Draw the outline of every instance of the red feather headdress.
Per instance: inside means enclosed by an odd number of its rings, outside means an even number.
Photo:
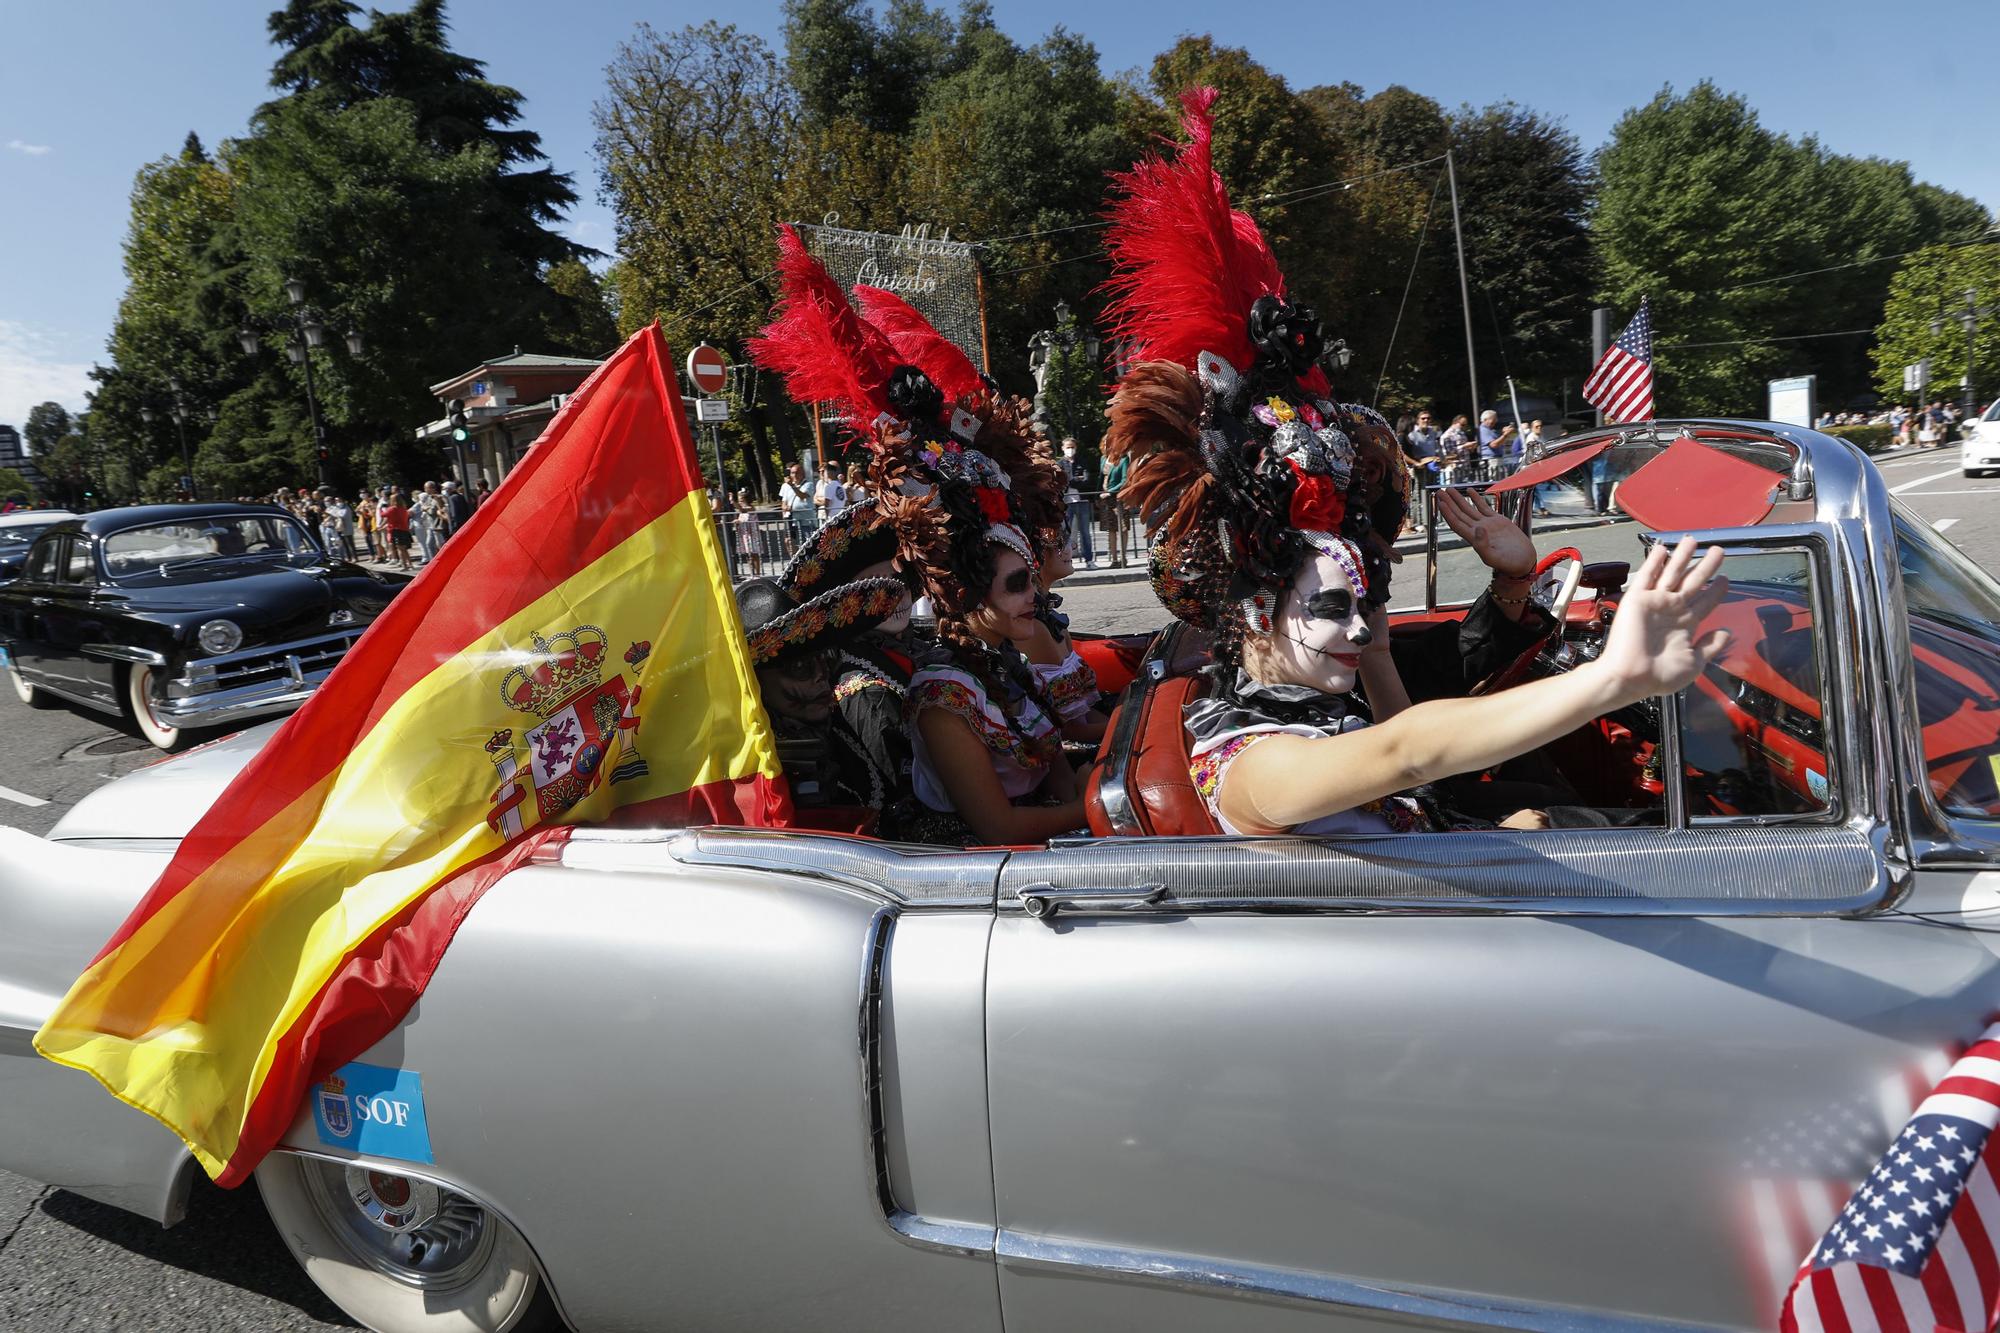
[[[903,360],[881,332],[857,315],[840,286],[809,251],[789,223],[779,227],[779,267],[782,291],[775,318],[747,346],[758,365],[782,375],[788,395],[796,402],[829,402],[835,404],[857,432],[866,433],[877,416],[891,410],[886,388],[890,371]]]
[[[892,344],[899,359],[920,369],[942,390],[948,402],[983,399],[987,392],[984,380],[964,350],[937,331],[928,319],[907,300],[884,289],[859,284],[853,288],[853,298],[863,317]]]
[[[1196,88],[1183,94],[1181,123],[1188,140],[1171,155],[1148,158],[1113,179],[1114,201],[1108,211],[1107,249],[1114,271],[1102,288],[1109,295],[1104,317],[1111,336],[1129,342],[1128,361],[1164,360],[1193,369],[1201,352],[1212,352],[1228,359],[1238,372],[1247,372],[1257,358],[1246,328],[1251,307],[1260,295],[1285,296],[1285,280],[1255,220],[1232,208],[1225,188],[1212,163],[1214,88]],[[1317,366],[1299,381],[1308,392],[1322,396],[1330,390]]]

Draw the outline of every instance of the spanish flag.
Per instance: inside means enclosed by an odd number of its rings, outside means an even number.
[[[389,1033],[421,992],[456,929],[486,887],[577,822],[781,824],[790,812],[770,724],[764,715],[664,339],[655,325],[636,334],[591,377],[473,519],[392,602],[310,700],[273,737],[184,840],[170,865],[36,1035],[41,1054],[95,1075],[113,1094],[170,1126],[220,1184],[239,1184],[289,1128],[309,1087]]]

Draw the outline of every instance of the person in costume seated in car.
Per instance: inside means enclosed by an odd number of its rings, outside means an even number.
[[[1209,160],[1211,90],[1184,97],[1188,142],[1174,157],[1146,159],[1120,178],[1106,238],[1113,265],[1105,322],[1134,358],[1113,402],[1105,456],[1129,458],[1125,491],[1162,541],[1156,582],[1170,611],[1213,632],[1214,691],[1186,708],[1191,778],[1226,833],[1361,832],[1483,826],[1434,800],[1426,785],[1524,755],[1611,711],[1684,686],[1727,645],[1720,632],[1696,642],[1696,627],[1721,598],[1720,551],[1656,550],[1630,586],[1601,657],[1567,674],[1477,698],[1442,697],[1413,705],[1392,651],[1386,612],[1389,548],[1402,516],[1379,482],[1371,484],[1380,418],[1332,399],[1320,358],[1325,340],[1314,312],[1293,301],[1254,221],[1232,210]],[[1485,501],[1446,497],[1442,511],[1496,570],[1489,626],[1521,627],[1533,545],[1513,542]],[[1459,693],[1469,671],[1462,632],[1438,670],[1443,694]],[[1500,822],[1509,827],[1547,827],[1543,812],[1524,809]]]
[[[1085,823],[1072,772],[1062,760],[1058,710],[1011,639],[1034,626],[1036,539],[1062,526],[1061,470],[1036,452],[1022,402],[1002,395],[912,306],[889,292],[857,286],[854,304],[788,226],[779,228],[780,305],[773,319],[749,345],[757,364],[782,376],[792,399],[836,404],[851,435],[869,451],[868,480],[877,508],[896,534],[896,566],[914,575],[937,614],[937,641],[916,661],[907,696],[917,820],[904,835],[939,844],[1023,844],[1081,828]]]
[[[1034,627],[1028,635],[1011,639],[1015,647],[1021,651],[1057,711],[1062,737],[1069,742],[1092,753],[1107,729],[1109,718],[1103,707],[1096,674],[1076,650],[1069,636],[1069,617],[1061,612],[1062,599],[1052,587],[1075,570],[1066,542],[1057,540],[1040,545]]]
[[[876,831],[881,838],[908,839],[911,820],[919,813],[912,786],[912,750],[905,706],[914,663],[910,636],[913,576],[904,573],[895,560],[897,536],[872,499],[848,507],[806,539],[779,577],[779,583],[795,600],[808,600],[824,590],[857,581],[895,579],[906,589],[897,611],[867,632],[845,637],[836,650],[833,686],[834,706],[877,773],[884,775],[890,789]]]
[[[835,707],[833,676],[839,648],[907,610],[907,589],[894,579],[865,579],[834,587],[804,603],[798,602],[775,580],[755,579],[738,589],[737,598],[762,699],[775,731],[780,760],[796,806],[805,810],[830,806],[874,813],[887,807],[900,775],[879,768],[864,745]]]

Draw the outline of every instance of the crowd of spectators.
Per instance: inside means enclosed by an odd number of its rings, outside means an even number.
[[[1948,442],[1961,418],[1960,408],[1950,401],[1933,401],[1910,408],[1899,403],[1878,411],[1822,412],[1815,424],[1820,429],[1842,426],[1887,426],[1892,432],[1892,448],[1916,447],[1933,448]]]
[[[431,481],[413,489],[385,484],[350,497],[330,487],[281,487],[267,496],[236,496],[239,503],[269,503],[289,511],[317,536],[329,554],[416,570],[437,556],[446,540],[470,521],[474,511],[491,493],[490,485],[482,480],[470,494],[454,480]]]

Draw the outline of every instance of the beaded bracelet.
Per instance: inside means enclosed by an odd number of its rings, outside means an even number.
[[[1496,589],[1489,587],[1489,597],[1496,605],[1509,606],[1526,606],[1531,599],[1527,593],[1517,597],[1502,596]]]

